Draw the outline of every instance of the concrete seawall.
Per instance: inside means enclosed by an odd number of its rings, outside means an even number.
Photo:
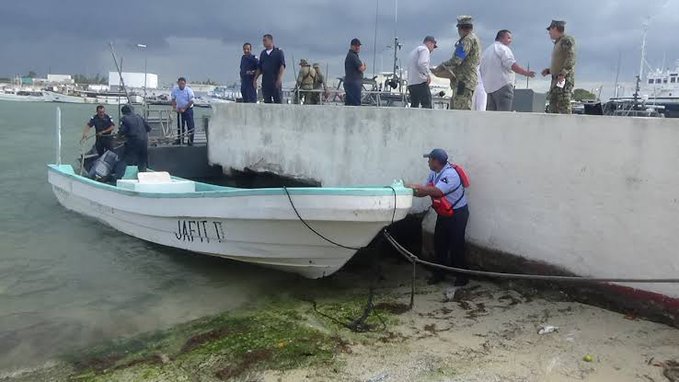
[[[679,276],[679,171],[675,167],[679,162],[679,121],[675,120],[511,113],[491,113],[393,108],[306,107],[286,105],[220,104],[215,107],[209,130],[208,160],[227,169],[269,171],[282,175],[318,180],[323,186],[389,184],[393,180],[422,181],[428,172],[422,154],[434,147],[446,148],[454,161],[463,165],[471,176],[472,186],[468,191],[471,209],[468,238],[477,245],[560,267],[579,275],[668,278]],[[679,299],[679,284],[638,284],[629,286]],[[427,207],[421,202],[417,208]]]

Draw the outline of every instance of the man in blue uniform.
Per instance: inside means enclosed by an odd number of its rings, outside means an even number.
[[[269,34],[263,35],[263,44],[265,48],[260,54],[258,66],[253,83],[256,89],[256,82],[259,76],[262,75],[262,92],[265,103],[282,103],[282,83],[286,65],[283,51],[274,46],[273,37]]]
[[[112,150],[112,131],[114,130],[115,126],[110,116],[106,114],[105,106],[99,104],[96,108],[96,113],[86,125],[83,131],[81,142],[82,143],[86,141],[89,130],[94,127],[96,135],[95,147],[98,154],[100,157],[106,150]]]
[[[194,133],[193,103],[194,105],[195,96],[193,90],[186,85],[186,80],[184,77],[180,77],[177,82],[177,85],[172,89],[171,96],[173,109],[177,112],[177,122],[178,134],[174,144],[181,144],[183,140],[183,136],[187,134],[187,142],[190,147],[193,143]]]
[[[352,106],[361,106],[361,92],[362,88],[363,74],[366,69],[365,63],[361,62],[359,55],[361,44],[360,40],[357,37],[351,40],[350,49],[345,59],[345,76],[343,84],[345,92],[345,105]]]
[[[413,189],[414,196],[419,197],[446,198],[453,209],[453,216],[447,216],[437,215],[434,238],[436,261],[442,265],[460,268],[466,268],[465,253],[465,234],[469,215],[469,211],[462,181],[457,171],[448,162],[448,154],[442,149],[435,149],[423,156],[428,159],[429,167],[431,171],[424,185],[418,184],[411,184],[407,186]],[[444,281],[445,275],[443,271],[435,269],[428,283],[433,284]],[[455,279],[454,286],[465,286],[468,282],[468,277],[463,274],[458,274]]]
[[[251,44],[246,42],[243,46],[243,55],[241,59],[240,69],[241,85],[241,92],[243,103],[256,103],[257,99],[257,96],[255,84],[255,76],[258,65],[258,58],[251,53],[252,48]]]
[[[135,113],[129,105],[124,105],[121,110],[123,115],[120,122],[119,134],[126,138],[125,149],[125,163],[138,166],[138,171],[142,172],[146,171],[148,162],[148,133],[151,129],[148,123],[139,115]]]

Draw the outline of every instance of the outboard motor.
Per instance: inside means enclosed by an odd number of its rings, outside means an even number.
[[[119,156],[114,152],[109,150],[104,153],[101,157],[99,157],[91,168],[88,173],[89,177],[95,180],[103,182],[107,181],[108,179],[113,173],[116,166],[119,161]]]

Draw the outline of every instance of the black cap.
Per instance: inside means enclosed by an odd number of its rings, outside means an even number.
[[[432,36],[429,35],[424,38],[423,43],[430,42],[432,42],[434,44],[434,48],[437,48],[437,43],[436,39]]]
[[[546,29],[549,30],[552,28],[557,27],[565,27],[566,22],[565,21],[557,20],[552,20],[550,24]]]
[[[359,39],[357,38],[353,38],[351,41],[351,46],[360,46],[362,45]]]

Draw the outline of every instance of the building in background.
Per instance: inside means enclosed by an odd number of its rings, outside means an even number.
[[[74,84],[74,81],[71,75],[61,74],[48,74],[47,77],[46,82],[50,84]]]
[[[158,75],[151,73],[122,72],[122,76],[125,86],[128,88],[144,89],[146,80],[146,89],[158,89]],[[109,72],[108,80],[108,84],[111,90],[115,91],[121,89],[122,87],[120,76],[117,72]]]

